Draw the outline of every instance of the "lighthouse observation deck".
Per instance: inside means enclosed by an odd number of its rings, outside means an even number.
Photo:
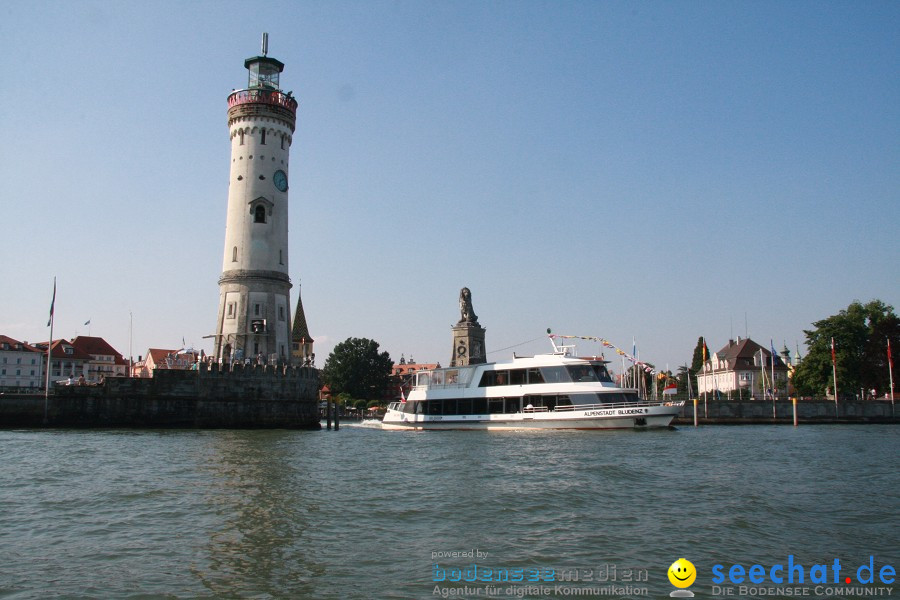
[[[229,123],[236,118],[258,116],[278,116],[287,121],[293,131],[298,103],[296,99],[290,95],[275,89],[253,88],[233,91],[227,98]]]

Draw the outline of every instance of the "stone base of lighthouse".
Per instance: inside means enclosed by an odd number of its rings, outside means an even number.
[[[220,302],[218,320],[218,329],[221,333],[216,338],[216,358],[220,363],[243,362],[274,364],[289,363],[291,354],[290,325],[290,280],[285,274],[271,271],[256,271],[234,270],[223,273],[219,281],[220,291]]]

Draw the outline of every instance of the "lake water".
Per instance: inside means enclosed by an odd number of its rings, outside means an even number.
[[[841,561],[840,580],[872,560],[876,576],[887,565],[900,571],[900,468],[900,426],[762,426],[685,428],[654,431],[386,432],[372,424],[343,425],[339,431],[0,431],[0,598],[356,598],[667,597],[676,589],[668,580],[667,568],[681,556],[695,564],[698,579],[689,589],[698,597],[724,597],[728,590],[757,596],[762,585],[748,592],[730,581],[714,589],[713,566],[760,565],[766,571],[789,560],[805,569],[807,597],[847,597],[834,587],[900,595],[899,585],[819,586],[810,582],[812,567]]]

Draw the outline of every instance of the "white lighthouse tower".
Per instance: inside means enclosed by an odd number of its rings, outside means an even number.
[[[279,75],[284,67],[282,62],[267,56],[267,34],[263,34],[262,55],[244,60],[249,76],[247,87],[233,92],[228,96],[228,125],[231,144],[231,160],[222,275],[219,280],[220,293],[215,350],[216,359],[223,362],[243,359],[288,362],[291,356],[290,281],[288,273],[288,220],[289,152],[295,127],[297,101],[279,88]]]

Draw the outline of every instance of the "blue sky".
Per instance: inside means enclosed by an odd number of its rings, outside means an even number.
[[[300,100],[291,164],[290,265],[295,293],[300,282],[320,367],[335,344],[351,336],[372,338],[393,356],[448,363],[459,288],[468,286],[493,359],[548,349],[544,331],[603,337],[628,350],[635,337],[642,360],[673,368],[689,360],[699,335],[715,350],[737,335],[803,348],[803,330],[859,298],[900,306],[900,262],[896,243],[900,213],[900,6],[898,2],[153,2],[7,2],[0,4],[1,126],[0,197],[5,253],[0,265],[0,333],[30,341],[44,340],[53,276],[59,280],[54,338],[92,333],[128,354],[130,314],[135,356],[150,347],[210,347],[217,309],[229,167],[225,97],[246,84],[245,58],[258,54],[261,32],[269,32],[269,54],[286,64],[280,83]]]

